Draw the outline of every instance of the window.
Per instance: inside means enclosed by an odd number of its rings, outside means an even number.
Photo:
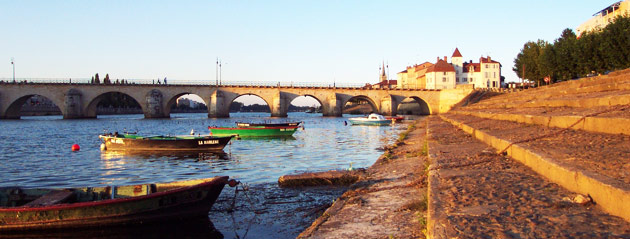
[[[460,82],[460,80],[458,76],[456,79],[456,82]]]
[[[445,77],[443,77],[443,82],[447,82],[447,78]]]
[[[473,77],[469,78],[469,82],[473,82],[473,78],[471,78]]]
[[[496,72],[493,72],[493,78],[496,78]]]
[[[463,78],[462,81],[463,82],[467,82],[467,78]]]
[[[488,72],[486,72],[484,74],[486,79],[487,77],[488,79]]]
[[[488,64],[485,64],[485,68],[488,68]]]

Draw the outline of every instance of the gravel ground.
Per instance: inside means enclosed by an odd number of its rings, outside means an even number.
[[[436,209],[444,213],[442,218],[435,218],[437,224],[442,226],[442,231],[438,231],[436,238],[451,238],[455,237],[466,238],[630,238],[630,224],[620,218],[608,215],[590,203],[583,205],[571,202],[576,195],[543,178],[522,164],[494,153],[494,149],[474,139],[468,134],[434,116],[429,118],[430,140],[429,150],[434,161],[432,167],[439,165],[436,169],[439,176],[437,193],[440,207]],[[493,127],[498,123],[489,121],[479,121],[487,127]],[[533,129],[524,128],[522,132],[528,132]],[[510,132],[505,135],[513,135],[518,132]]]

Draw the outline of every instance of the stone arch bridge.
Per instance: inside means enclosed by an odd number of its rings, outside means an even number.
[[[64,119],[93,118],[97,116],[97,105],[108,93],[117,92],[125,94],[133,98],[141,105],[145,118],[169,118],[171,106],[176,103],[177,98],[186,94],[194,94],[200,96],[208,107],[208,117],[213,118],[229,117],[229,106],[238,97],[244,95],[256,95],[263,99],[269,106],[273,117],[287,117],[289,103],[298,96],[311,96],[320,102],[324,116],[341,116],[343,107],[350,99],[357,98],[370,102],[374,110],[384,115],[395,115],[399,106],[403,100],[410,98],[415,100],[427,115],[445,112],[472,92],[472,89],[430,90],[404,89],[368,89],[356,87],[300,87],[284,86],[194,85],[114,84],[109,85],[97,84],[43,83],[0,83],[0,119],[20,119],[19,112],[23,104],[31,97],[35,95],[43,96],[49,99],[61,109]]]

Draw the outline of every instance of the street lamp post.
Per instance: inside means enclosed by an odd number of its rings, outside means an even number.
[[[11,62],[13,69],[13,80],[15,83],[15,68],[14,59],[13,57],[11,58]]]

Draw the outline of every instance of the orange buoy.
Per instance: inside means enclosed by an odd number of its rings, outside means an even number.
[[[77,144],[73,144],[72,147],[72,151],[79,151],[80,150],[80,146]]]

